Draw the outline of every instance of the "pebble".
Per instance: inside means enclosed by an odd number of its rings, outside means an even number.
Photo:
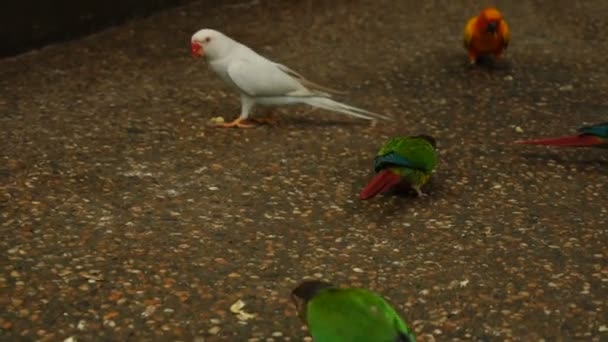
[[[253,130],[203,128],[210,116],[232,118],[239,112],[238,93],[228,89],[201,61],[194,62],[175,38],[188,39],[190,23],[207,12],[210,25],[222,24],[221,9],[194,2],[179,10],[167,9],[152,18],[132,21],[91,37],[0,60],[2,124],[3,159],[0,163],[0,225],[7,232],[0,243],[4,258],[0,271],[0,289],[11,296],[3,302],[0,340],[122,339],[192,341],[194,333],[211,341],[286,340],[288,335],[299,342],[308,333],[300,328],[288,291],[309,274],[342,286],[366,287],[387,295],[407,321],[421,320],[419,335],[443,340],[508,339],[536,340],[554,334],[556,325],[565,340],[601,340],[608,332],[603,294],[608,280],[605,243],[608,209],[599,197],[606,192],[605,152],[594,149],[558,149],[510,144],[525,134],[527,139],[565,134],[602,119],[608,75],[603,65],[605,45],[560,49],[578,36],[597,23],[599,0],[569,12],[564,0],[549,5],[554,18],[569,13],[570,19],[551,26],[559,40],[538,36],[509,52],[497,67],[466,67],[466,52],[453,44],[431,38],[438,32],[423,29],[427,22],[463,25],[462,6],[438,2],[425,3],[428,11],[408,14],[406,2],[338,1],[335,6],[312,7],[310,15],[301,16],[307,2],[293,2],[284,7],[272,1],[244,1],[260,11],[229,10],[236,16],[249,15],[231,28],[236,38],[253,47],[272,45],[275,58],[321,82],[334,80],[357,91],[337,100],[394,116],[395,122],[370,129],[364,121],[301,106],[269,108],[281,113],[282,126],[261,125]],[[373,174],[372,163],[380,143],[393,135],[431,133],[439,138],[440,162],[424,197],[382,195],[363,203],[356,195]],[[552,22],[529,11],[537,1],[522,0],[517,29],[526,33]],[[278,40],[285,29],[290,30],[309,23],[316,35],[293,35],[293,41]],[[228,307],[240,297],[257,316],[245,323],[242,307],[233,315]],[[398,36],[406,31],[417,37],[413,49],[403,48]],[[386,49],[380,54],[366,48],[349,55],[347,51],[374,43]],[[143,31],[147,43],[132,47],[124,44]],[[345,11],[355,13],[353,20],[327,21]],[[420,19],[412,28],[401,25],[408,17]],[[262,20],[276,8],[275,21]],[[252,118],[264,115],[261,105]],[[327,57],[332,65],[318,64]],[[246,30],[254,25],[259,35]]]

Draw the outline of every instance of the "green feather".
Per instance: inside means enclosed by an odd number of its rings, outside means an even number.
[[[602,138],[608,139],[608,123],[600,123],[602,124],[597,124],[589,126],[582,127],[578,130],[582,134],[593,135]]]
[[[580,134],[588,135],[592,135],[597,137],[603,140],[603,143],[595,145],[593,146],[599,148],[608,149],[608,122],[606,123],[602,123],[589,126],[582,127],[578,130]]]
[[[435,169],[437,160],[435,148],[432,143],[423,137],[417,136],[411,137],[399,137],[390,139],[380,150],[377,155],[378,158],[394,153],[409,160],[411,164],[411,168],[414,168],[429,172]]]
[[[384,169],[389,169],[394,173],[401,175],[405,182],[409,183],[413,188],[418,189],[429,181],[431,175],[437,164],[437,157],[434,138],[427,136],[411,136],[409,137],[399,137],[390,139],[380,150],[375,159],[375,171],[378,172]]]
[[[307,322],[314,342],[382,342],[415,341],[415,337],[405,323],[391,306],[382,297],[368,290],[351,288],[347,289],[335,288],[328,288],[319,291],[307,302],[306,313]]]

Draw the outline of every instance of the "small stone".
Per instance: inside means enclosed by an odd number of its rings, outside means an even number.
[[[571,91],[575,88],[571,85],[562,85],[564,86],[560,86],[559,89],[561,91]]]
[[[353,268],[353,271],[357,273],[363,273],[364,271],[363,269],[359,268]]]
[[[520,126],[516,126],[515,129],[516,132],[519,133],[523,133],[524,131]]]
[[[103,323],[103,325],[108,327],[112,328],[116,326],[116,323],[112,320],[105,320]]]
[[[212,186],[208,187],[208,190],[212,191],[216,191],[220,189],[219,188],[215,186]]]
[[[225,119],[223,117],[219,116],[218,117],[214,117],[210,119],[210,122],[214,124],[221,124],[225,122]]]
[[[113,311],[104,315],[104,320],[110,320],[115,318],[119,316],[119,313],[115,311]]]
[[[503,78],[505,81],[512,81],[513,79],[514,78],[510,75],[508,75]]]
[[[211,328],[208,331],[208,333],[212,335],[216,335],[220,332],[221,328],[219,326],[215,326]]]
[[[230,306],[230,311],[233,313],[237,314],[245,307],[245,303],[241,300],[240,299],[238,300]]]
[[[242,311],[237,314],[237,319],[241,321],[246,321],[250,319],[255,318],[256,314],[251,314],[244,311]]]
[[[156,306],[152,305],[148,305],[150,306],[147,306],[144,312],[142,312],[141,316],[144,317],[148,317],[152,315],[156,310]]]

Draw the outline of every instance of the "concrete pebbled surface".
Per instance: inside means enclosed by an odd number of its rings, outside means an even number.
[[[512,29],[512,42],[503,60],[492,66],[469,67],[460,34],[467,19],[484,8],[484,1],[304,1],[232,1],[218,7],[195,2],[86,37],[0,61],[0,250],[0,339],[16,341],[302,341],[308,336],[290,301],[289,291],[305,277],[320,277],[341,285],[367,287],[388,297],[422,341],[573,340],[598,341],[608,339],[608,207],[604,198],[608,188],[608,155],[601,149],[559,149],[511,144],[513,140],[574,134],[581,125],[608,121],[608,70],[605,66],[608,4],[604,1],[496,1]],[[338,100],[395,117],[395,122],[371,127],[365,122],[301,106],[257,110],[253,117],[278,119],[278,123],[247,130],[211,128],[211,117],[236,118],[240,100],[204,64],[189,55],[189,36],[202,27],[216,28],[319,83],[350,91]],[[371,177],[373,155],[388,137],[424,133],[434,135],[439,142],[440,163],[423,199],[407,193],[360,202],[356,195]],[[241,299],[244,308],[232,306]]]

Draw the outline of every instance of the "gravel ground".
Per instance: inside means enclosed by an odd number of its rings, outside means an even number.
[[[207,7],[204,2],[170,10],[89,37],[0,61],[0,201],[1,213],[0,306],[0,339],[19,341],[302,341],[307,335],[291,304],[288,292],[305,277],[321,277],[341,285],[368,287],[387,296],[422,340],[608,341],[608,209],[606,205],[608,158],[605,150],[513,146],[512,140],[570,134],[584,124],[607,121],[607,64],[608,1],[496,1],[512,28],[512,43],[503,61],[494,66],[468,67],[460,36],[465,21],[485,5],[481,1],[460,2],[367,0],[257,1]],[[341,101],[395,116],[396,123],[371,126],[361,121],[301,106],[257,111],[257,116],[279,118],[280,122],[248,130],[210,128],[208,122],[215,115],[231,120],[239,113],[239,99],[200,61],[189,56],[189,36],[202,27],[215,27],[321,83],[350,91]],[[389,136],[428,133],[439,140],[440,164],[424,199],[409,194],[359,201],[356,195],[372,174],[372,158],[379,147]],[[246,304],[239,315],[229,308],[240,299]]]

